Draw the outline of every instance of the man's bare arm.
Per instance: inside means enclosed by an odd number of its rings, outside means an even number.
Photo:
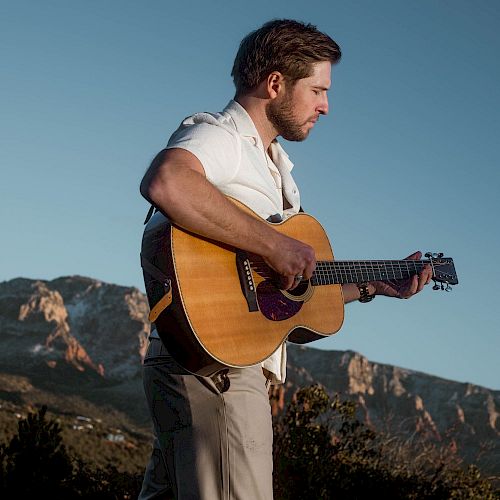
[[[178,225],[203,236],[261,255],[271,267],[283,276],[283,288],[288,289],[293,288],[295,275],[302,274],[306,280],[311,277],[315,267],[314,249],[308,245],[275,231],[270,225],[244,212],[231,202],[215,187],[207,180],[202,164],[191,152],[178,148],[161,151],[154,160],[144,176],[140,188],[141,194],[151,203],[167,215]]]

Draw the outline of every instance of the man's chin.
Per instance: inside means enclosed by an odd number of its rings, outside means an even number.
[[[291,132],[290,131],[283,133],[280,134],[285,140],[293,142],[301,142],[305,140],[308,136],[312,127],[306,130],[302,129]]]
[[[298,134],[291,136],[287,136],[289,137],[281,136],[285,139],[292,142],[301,142],[308,138],[309,132],[310,131],[306,131],[299,135],[300,134]]]

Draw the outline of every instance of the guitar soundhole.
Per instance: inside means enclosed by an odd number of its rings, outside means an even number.
[[[280,321],[285,320],[293,316],[299,312],[303,303],[302,301],[295,301],[285,297],[272,281],[266,280],[260,283],[257,287],[257,299],[260,311],[266,318],[275,321]],[[307,290],[308,283],[304,282],[295,289],[287,293],[299,297]]]

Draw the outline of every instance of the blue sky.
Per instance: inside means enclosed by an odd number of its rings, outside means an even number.
[[[77,274],[144,290],[139,262],[139,250],[147,204],[137,189],[148,164],[183,118],[196,111],[220,111],[234,94],[229,71],[241,37],[271,18],[293,18],[313,23],[331,35],[343,49],[343,60],[333,69],[329,116],[322,117],[307,141],[299,144],[283,143],[295,164],[294,176],[301,189],[303,207],[323,223],[338,259],[401,259],[415,250],[440,251],[454,258],[460,282],[450,293],[432,291],[430,287],[408,302],[379,297],[369,304],[349,303],[340,333],[310,345],[321,349],[356,350],[374,361],[392,364],[456,380],[500,389],[500,276],[495,260],[500,252],[499,217],[499,103],[500,3],[495,1],[397,1],[251,2],[85,1],[0,1],[0,53],[2,65],[0,84],[0,219],[1,235],[0,282],[17,277],[48,279]]]

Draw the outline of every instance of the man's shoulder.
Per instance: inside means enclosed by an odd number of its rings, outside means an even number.
[[[248,136],[257,137],[258,133],[250,116],[242,105],[235,100],[230,100],[222,112],[198,112],[186,117],[181,123],[178,130],[191,128],[194,130],[203,129],[209,132],[215,130],[210,127],[216,127],[219,131],[225,131],[235,136]]]
[[[217,162],[221,163],[221,158],[227,157],[229,162],[236,163],[241,156],[241,138],[236,124],[232,118],[226,107],[222,112],[201,112],[195,113],[185,118],[169,138],[167,145],[167,149],[176,148],[186,149],[194,154],[200,159],[206,170],[209,169],[209,164],[216,161],[212,159],[217,157]]]
[[[207,140],[216,140],[219,138],[225,141],[232,139],[238,141],[238,132],[234,121],[229,113],[225,111],[219,112],[198,112],[184,118],[172,135],[169,142],[181,137],[185,139],[189,137],[194,138],[204,138]]]
[[[198,112],[191,115],[185,118],[181,123],[180,128],[193,126],[200,125],[208,125],[220,127],[226,129],[230,131],[236,131],[236,126],[229,113],[224,111],[220,112],[208,112]]]

